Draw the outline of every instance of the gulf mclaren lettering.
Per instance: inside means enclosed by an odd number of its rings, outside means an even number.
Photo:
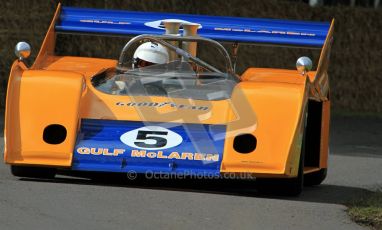
[[[168,154],[166,154],[162,151],[156,151],[136,150],[132,150],[131,153],[131,157],[134,158],[149,158],[154,159],[152,158],[159,159],[171,159],[186,160],[190,160],[211,161],[215,161],[215,162],[219,161],[219,154],[207,154],[201,153],[181,152],[172,152]]]
[[[131,158],[139,158],[162,159],[171,159],[184,160],[207,161],[211,161],[215,162],[219,161],[219,154],[192,153],[190,152],[176,152],[176,151],[169,153],[165,153],[162,151],[157,151],[135,150],[131,150]],[[126,150],[124,149],[96,148],[81,147],[77,148],[77,152],[82,155],[90,155],[101,156],[99,155],[108,156],[118,156],[124,154]]]
[[[114,149],[110,150],[109,148],[94,148],[80,147],[76,149],[79,154],[86,155],[90,154],[91,155],[96,155],[113,156],[117,156],[122,154],[127,150],[123,149]]]

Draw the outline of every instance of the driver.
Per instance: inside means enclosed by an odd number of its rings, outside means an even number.
[[[133,56],[133,69],[136,68],[140,68],[145,67],[156,64],[164,64],[168,62],[169,60],[169,56],[168,52],[166,48],[160,44],[155,43],[151,42],[148,42],[141,44],[136,50]]]

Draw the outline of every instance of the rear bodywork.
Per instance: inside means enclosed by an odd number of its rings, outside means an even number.
[[[296,177],[304,132],[307,140],[304,172],[314,172],[327,167],[330,102],[327,70],[332,39],[332,24],[320,24],[323,35],[314,37],[314,29],[305,36],[297,29],[299,36],[292,36],[288,31],[278,36],[269,38],[257,36],[238,37],[218,32],[228,30],[230,25],[215,27],[215,34],[210,33],[211,38],[219,40],[239,42],[270,43],[277,45],[312,46],[322,48],[317,70],[309,72],[307,76],[303,76],[295,70],[264,68],[248,68],[240,77],[240,82],[235,86],[229,99],[211,101],[153,96],[126,96],[106,94],[96,89],[91,83],[92,77],[116,67],[117,60],[64,56],[56,56],[54,52],[56,33],[62,31],[98,33],[104,31],[104,26],[108,26],[110,34],[118,33],[118,26],[126,25],[122,21],[117,25],[112,21],[108,23],[95,23],[103,20],[101,11],[83,11],[77,14],[78,9],[63,8],[59,6],[47,34],[39,54],[32,67],[28,68],[20,61],[15,61],[12,67],[8,84],[5,123],[5,162],[12,165],[35,165],[88,171],[177,173],[182,174],[204,174],[219,175],[227,173],[242,174],[249,174],[259,177]],[[126,144],[140,129],[151,126],[160,127],[169,135],[170,148],[147,149]],[[256,148],[247,154],[240,153],[234,148],[235,137],[243,134],[252,134],[257,139]],[[64,140],[60,142],[61,135],[54,130],[47,134],[47,126],[58,125],[64,127],[66,131]],[[197,20],[191,16],[179,15],[175,17],[185,20]],[[158,20],[176,16],[157,14]],[[130,35],[142,33],[140,29],[132,28]],[[208,32],[201,31],[200,36],[209,36]],[[208,19],[206,23],[195,21],[208,28]],[[278,32],[283,33],[283,29],[279,27]],[[119,10],[115,15],[123,14]],[[45,136],[50,136],[48,143]],[[291,24],[298,25],[297,21]]]

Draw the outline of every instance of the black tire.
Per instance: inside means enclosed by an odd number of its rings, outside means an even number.
[[[37,167],[29,166],[18,166],[12,165],[11,167],[11,171],[12,175],[19,177],[35,178],[48,179],[52,179],[55,177],[56,173],[56,169],[54,168]]]
[[[318,171],[310,173],[304,175],[304,186],[312,186],[319,185],[325,180],[327,173],[327,168],[323,168]]]
[[[258,178],[256,181],[258,191],[263,194],[268,195],[272,195],[293,196],[297,196],[302,193],[304,178],[303,170],[304,166],[304,155],[302,152],[299,163],[298,176],[295,178],[276,178],[278,179],[270,178]]]

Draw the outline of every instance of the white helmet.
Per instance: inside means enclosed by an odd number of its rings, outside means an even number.
[[[166,48],[160,44],[158,44],[151,42],[147,42],[142,44],[136,49],[136,50],[133,56],[133,62],[134,62],[133,66],[137,63],[138,59],[155,64],[164,64],[168,62],[169,60],[169,56],[168,52]]]

